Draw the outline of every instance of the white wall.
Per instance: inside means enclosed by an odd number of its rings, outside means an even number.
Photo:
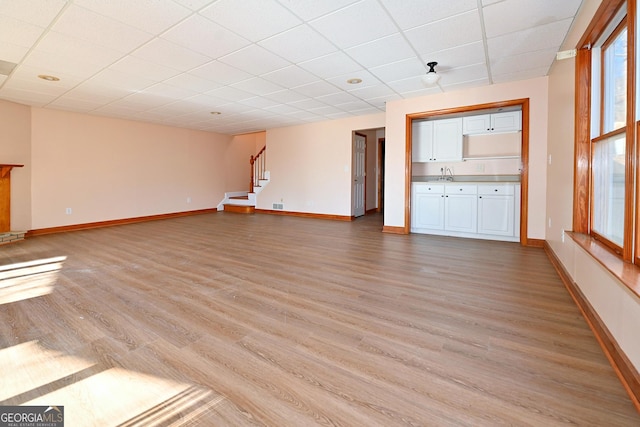
[[[551,226],[547,229],[546,240],[565,268],[609,330],[620,347],[636,369],[640,371],[640,339],[638,339],[638,325],[640,325],[640,298],[633,294],[618,280],[570,238],[563,238],[563,230],[572,230],[574,151],[574,139],[575,59],[569,59],[555,62],[551,70],[549,84],[549,151],[552,161],[548,169],[547,203],[548,209],[547,215],[551,220]],[[562,49],[571,49],[575,47],[601,2],[597,0],[584,0],[580,13]]]
[[[352,160],[352,132],[356,130],[384,127],[384,113],[267,130],[267,142],[268,169],[271,174],[271,181],[258,196],[257,208],[271,210],[274,203],[283,203],[285,211],[342,216],[351,216]]]
[[[530,115],[529,152],[529,185],[528,238],[545,239],[546,198],[546,164],[547,142],[548,100],[548,77],[534,79],[455,91],[402,100],[387,102],[386,131],[385,209],[384,222],[385,226],[404,227],[405,171],[406,141],[406,115],[410,114],[518,99],[529,98]]]
[[[2,134],[0,138],[0,164],[23,164],[23,168],[14,168],[11,172],[11,229],[15,231],[28,231],[31,226],[31,154],[31,107],[5,101],[0,101],[0,127]]]
[[[62,111],[31,108],[31,138],[32,222],[29,228],[36,229],[203,209],[215,208],[224,195],[225,175],[225,153],[231,137],[211,133],[126,120],[86,115]],[[66,208],[72,208],[72,215],[66,214]]]

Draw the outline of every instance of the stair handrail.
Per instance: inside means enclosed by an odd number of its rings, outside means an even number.
[[[266,146],[264,146],[254,157],[253,154],[250,158],[251,173],[250,186],[249,192],[252,193],[254,192],[254,187],[259,185],[259,181],[265,179],[266,163]]]

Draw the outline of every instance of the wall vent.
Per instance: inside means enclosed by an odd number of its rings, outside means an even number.
[[[283,204],[281,203],[273,203],[273,209],[276,210],[283,210]]]

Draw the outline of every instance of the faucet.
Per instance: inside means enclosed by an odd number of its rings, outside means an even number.
[[[449,167],[446,167],[446,172],[450,176],[446,177],[446,180],[451,181],[455,180],[454,179],[452,171]]]
[[[441,174],[440,180],[444,181],[445,179],[445,169],[442,167],[440,168]]]

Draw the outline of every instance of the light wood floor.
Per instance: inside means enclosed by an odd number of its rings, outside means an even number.
[[[533,425],[639,426],[640,417],[543,251],[510,243],[412,235],[381,234],[382,218],[376,214],[350,223],[280,216],[221,213],[37,237],[0,248],[0,389],[0,404],[64,405],[67,426],[232,425],[308,426],[312,425],[369,426]]]

